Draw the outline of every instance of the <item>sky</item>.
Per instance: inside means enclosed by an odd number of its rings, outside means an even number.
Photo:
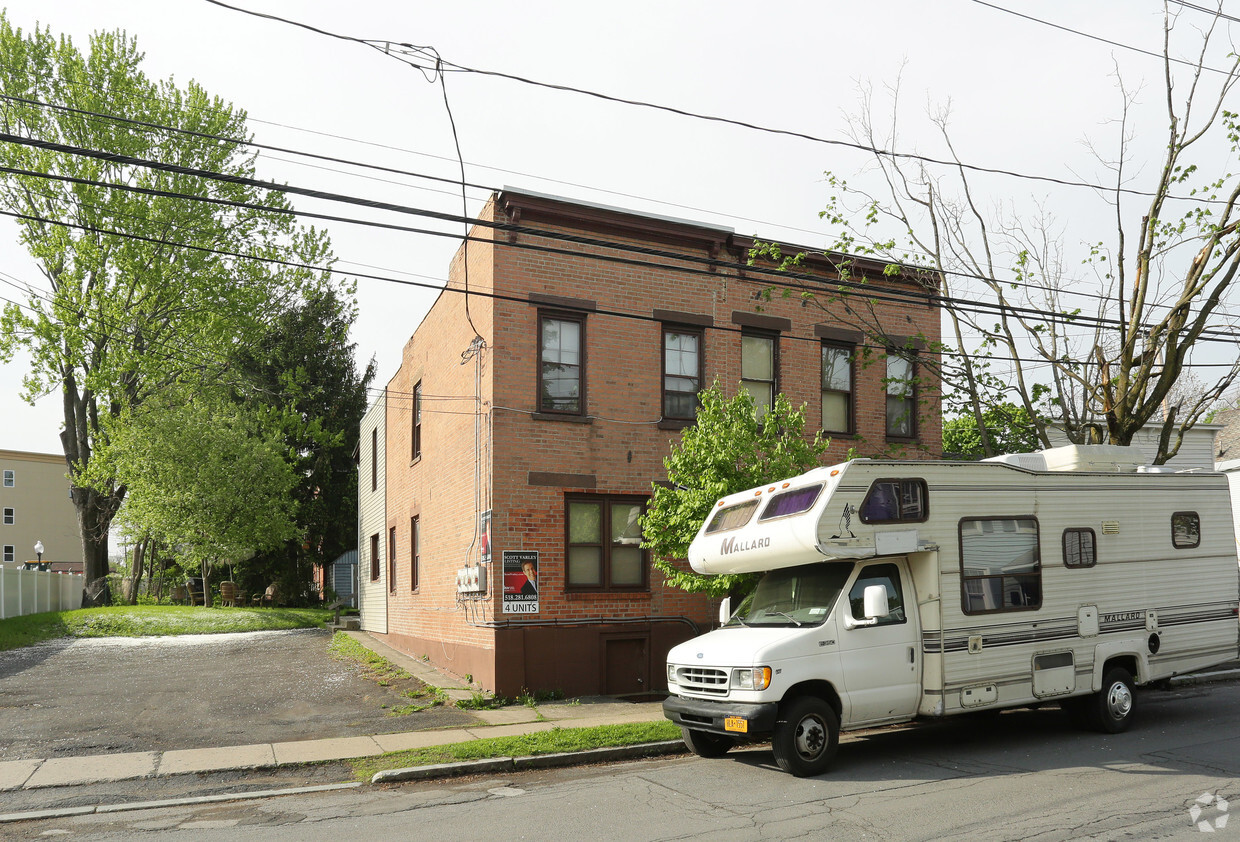
[[[229,0],[235,6],[290,18],[341,35],[428,46],[453,63],[836,140],[849,140],[867,87],[881,121],[898,81],[901,123],[894,149],[938,156],[945,150],[927,114],[950,104],[954,149],[963,160],[982,166],[1061,179],[1096,181],[1106,176],[1092,149],[1112,152],[1121,134],[1117,72],[1133,95],[1132,173],[1151,176],[1165,132],[1159,60],[1115,44],[1158,53],[1162,45],[1162,5],[1152,0],[996,0],[893,0],[750,3],[629,0],[622,4],[567,2],[422,2]],[[829,195],[825,170],[863,186],[877,176],[866,152],[626,105],[476,73],[449,73],[444,82],[469,183],[530,190],[735,228],[740,233],[812,246],[828,244],[831,234],[818,215]],[[256,141],[449,179],[460,176],[443,88],[393,57],[363,45],[194,0],[15,0],[4,5],[15,27],[47,26],[85,48],[92,31],[119,28],[138,39],[148,77],[195,81],[248,112]],[[328,225],[340,268],[426,283],[430,288],[361,279],[354,336],[360,364],[374,357],[381,387],[396,371],[402,346],[433,302],[458,241],[453,238]],[[260,178],[458,214],[462,196],[451,184],[263,153]],[[979,199],[988,207],[1051,208],[1066,241],[1074,246],[1107,237],[1112,214],[1095,191],[997,175],[978,177]],[[0,448],[59,453],[60,395],[41,396],[32,407],[18,398],[28,359],[0,365]],[[11,282],[45,285],[8,223],[0,223],[0,298],[19,297]],[[1117,43],[1109,44],[1029,20],[1015,11]],[[477,214],[487,191],[468,190],[467,211]],[[340,212],[339,208],[295,198],[301,210]],[[1185,10],[1181,30],[1206,18]],[[426,225],[459,236],[460,225]]]

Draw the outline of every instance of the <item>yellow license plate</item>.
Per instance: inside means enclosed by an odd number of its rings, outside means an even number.
[[[740,717],[726,717],[724,720],[724,727],[726,731],[735,732],[747,733],[747,720]]]

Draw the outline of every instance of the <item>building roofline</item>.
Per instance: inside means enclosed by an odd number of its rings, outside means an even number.
[[[0,460],[5,459],[9,459],[28,462],[37,462],[59,464],[65,464],[65,458],[64,454],[45,453],[0,449]]]

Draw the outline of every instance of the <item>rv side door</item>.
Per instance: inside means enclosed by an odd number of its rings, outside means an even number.
[[[840,610],[842,615],[840,649],[846,693],[844,717],[847,725],[908,718],[915,715],[921,696],[921,657],[915,595],[905,559],[897,558],[872,562],[861,566],[847,593],[841,596]],[[870,618],[865,615],[865,591],[876,586],[886,589],[888,614]]]

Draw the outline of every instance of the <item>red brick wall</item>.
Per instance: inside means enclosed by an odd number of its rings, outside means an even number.
[[[595,260],[599,253],[663,264],[677,261],[501,231],[494,246],[470,245],[470,285],[519,300],[470,299],[471,317],[488,344],[481,392],[492,426],[489,450],[482,449],[482,480],[490,495],[494,557],[487,596],[456,599],[455,570],[479,556],[467,551],[474,534],[474,366],[458,364],[474,333],[465,320],[463,296],[445,291],[406,346],[401,370],[392,378],[387,440],[389,525],[397,528],[398,585],[389,602],[389,628],[399,645],[500,692],[545,688],[577,693],[603,692],[598,640],[617,629],[650,636],[649,686],[659,687],[666,648],[693,633],[687,622],[709,626],[717,611],[712,600],[664,587],[657,571],[651,570],[649,591],[581,593],[565,589],[565,493],[649,495],[652,482],[667,478],[662,462],[678,432],[661,429],[661,323],[651,320],[654,308],[710,316],[715,327],[705,329],[705,386],[717,378],[728,394],[735,394],[740,374],[740,335],[733,311],[790,319],[792,328],[779,336],[779,384],[794,404],[806,403],[810,427],[820,426],[820,340],[814,335],[816,323],[851,328],[864,319],[881,324],[889,335],[939,338],[939,310],[922,303],[895,303],[857,299],[803,306],[798,298],[756,301],[754,295],[770,285],[752,272],[725,268],[705,274]],[[530,294],[591,300],[598,306],[586,316],[586,401],[589,423],[535,418],[539,305],[528,304]],[[744,260],[723,232],[597,213],[597,223],[575,223],[525,206],[519,225],[647,246],[692,256]],[[851,447],[866,456],[885,449],[884,364],[877,350],[872,363],[857,366],[855,384],[857,436],[835,438],[825,462],[843,461]],[[540,614],[530,617],[502,614],[502,551],[538,550]],[[938,396],[932,381],[919,388],[923,404],[915,450],[937,457],[942,447]],[[420,379],[423,385],[423,456],[409,462],[409,394]],[[415,594],[408,587],[409,515],[421,516],[421,584]],[[530,473],[589,475],[594,481],[575,486],[530,485]],[[567,256],[511,246],[510,238],[520,245],[543,245],[575,252]],[[461,254],[452,262],[452,287],[463,286]],[[557,639],[564,658],[547,659],[541,649]],[[508,222],[503,210],[489,203],[482,216]]]

